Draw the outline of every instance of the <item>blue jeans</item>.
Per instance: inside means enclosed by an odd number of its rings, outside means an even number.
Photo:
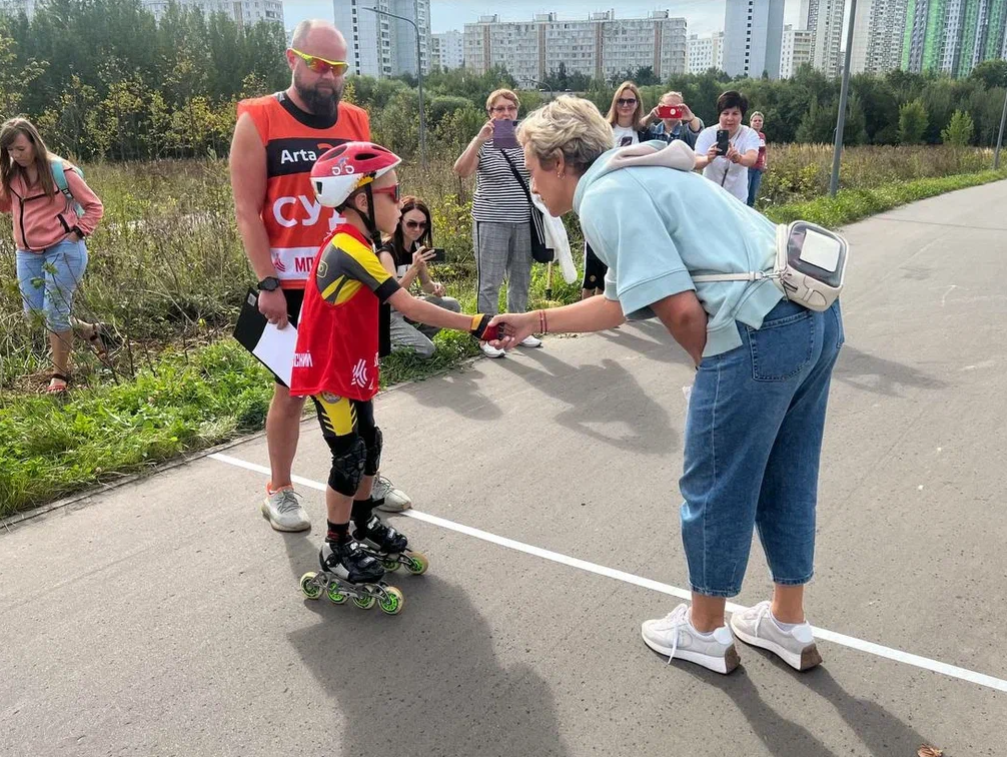
[[[754,207],[755,202],[760,188],[764,172],[764,170],[749,168],[748,173],[748,196],[747,203],[749,207]]]
[[[84,241],[64,240],[40,252],[16,250],[16,270],[25,312],[30,316],[44,313],[47,328],[52,332],[61,333],[70,330],[70,317],[74,294],[87,267],[88,255]]]
[[[789,585],[805,584],[812,578],[819,465],[831,375],[845,337],[839,302],[820,314],[784,300],[769,313],[759,330],[738,324],[743,346],[723,354],[704,359],[698,371],[689,404],[685,434],[684,471],[679,488],[685,500],[681,508],[681,525],[692,590],[705,596],[732,597],[740,592],[748,561],[754,528],[758,530],[774,583]]]

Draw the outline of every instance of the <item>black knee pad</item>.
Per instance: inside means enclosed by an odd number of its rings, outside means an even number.
[[[344,449],[339,451],[333,450],[332,461],[328,483],[336,492],[345,496],[354,496],[363,477],[368,455],[367,447],[363,439],[358,436],[353,436]]]
[[[383,445],[383,436],[380,428],[375,426],[372,438],[368,441],[366,449],[366,465],[364,471],[365,475],[369,476],[373,476],[377,474],[380,468],[381,453]]]

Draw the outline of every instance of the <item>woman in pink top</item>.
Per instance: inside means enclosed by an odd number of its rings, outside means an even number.
[[[87,266],[88,257],[84,239],[94,231],[103,213],[102,203],[74,167],[49,153],[35,126],[25,118],[7,120],[0,128],[0,211],[12,214],[16,248],[16,268],[25,311],[30,316],[43,315],[50,337],[54,368],[48,390],[51,394],[65,391],[68,379],[68,363],[74,327],[93,344],[100,356],[105,353],[104,330],[101,325],[81,322],[71,317],[72,299]],[[57,186],[50,161],[61,161],[69,196]]]

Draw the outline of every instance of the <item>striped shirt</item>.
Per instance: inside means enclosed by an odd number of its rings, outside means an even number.
[[[477,184],[473,202],[472,218],[478,222],[512,223],[516,224],[525,223],[530,220],[530,208],[527,196],[501,152],[506,152],[527,186],[529,181],[529,175],[524,164],[524,154],[522,148],[510,148],[503,151],[493,147],[492,142],[486,142],[480,150],[477,174]]]

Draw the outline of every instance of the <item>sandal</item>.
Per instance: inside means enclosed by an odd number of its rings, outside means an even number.
[[[69,377],[63,374],[54,372],[50,377],[50,383],[46,390],[47,394],[53,395],[66,393],[69,382]]]

